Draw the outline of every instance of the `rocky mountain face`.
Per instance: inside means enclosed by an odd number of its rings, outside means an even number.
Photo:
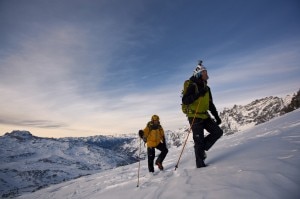
[[[240,105],[235,105],[231,108],[226,108],[220,113],[220,117],[222,120],[221,128],[223,129],[225,135],[232,134],[241,131],[270,120],[275,117],[279,116],[299,108],[299,103],[300,99],[299,90],[298,93],[291,96],[289,95],[283,98],[275,97],[272,96],[256,100],[244,106]]]

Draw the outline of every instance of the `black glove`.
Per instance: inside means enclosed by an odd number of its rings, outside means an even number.
[[[143,130],[139,130],[139,132],[138,133],[140,138],[143,139],[144,133],[144,131]]]
[[[215,118],[217,125],[220,125],[222,122],[219,116],[217,116],[219,115],[215,116]]]

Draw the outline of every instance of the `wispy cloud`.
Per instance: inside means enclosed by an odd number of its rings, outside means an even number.
[[[5,118],[4,119],[0,119],[0,123],[2,124],[9,125],[16,125],[21,126],[34,127],[50,129],[60,128],[64,128],[68,126],[64,124],[63,123],[46,120],[19,120],[21,121],[14,120],[10,121]]]
[[[295,40],[287,42],[277,43],[271,46],[250,52],[246,55],[240,56],[234,56],[220,67],[211,71],[211,78],[210,82],[212,87],[215,89],[216,93],[215,101],[222,107],[232,106],[234,104],[243,103],[248,103],[252,100],[262,97],[274,95],[276,96],[289,93],[291,94],[299,89],[300,82],[298,77],[300,73],[300,69],[298,63],[298,54],[300,53],[299,40]]]
[[[223,66],[213,70],[214,80],[217,84],[221,85],[225,83],[236,82],[250,81],[254,81],[262,77],[267,79],[276,78],[280,75],[290,74],[299,72],[299,68],[295,60],[297,60],[297,57],[300,52],[299,45],[299,41],[295,40],[293,45],[289,46],[290,42],[288,43],[281,43],[258,50],[253,51],[246,54],[241,55],[239,54],[235,56],[233,54],[232,59],[224,61],[220,60],[218,64]]]
[[[87,46],[90,41],[87,37],[86,33],[74,27],[65,27],[55,28],[48,31],[44,31],[37,37],[33,39],[29,39],[20,44],[20,49],[11,54],[3,59],[1,65],[1,81],[0,89],[3,96],[0,100],[2,123],[30,127],[28,126],[53,129],[55,127],[63,129],[67,129],[71,126],[76,129],[95,132],[121,132],[125,130],[138,128],[137,123],[145,124],[145,119],[154,113],[161,112],[163,107],[168,107],[161,102],[165,93],[155,91],[155,95],[161,97],[153,97],[153,90],[135,93],[123,91],[129,91],[132,87],[136,92],[135,81],[125,80],[124,83],[118,82],[120,86],[114,86],[114,81],[120,81],[124,78],[132,76],[130,74],[135,73],[132,67],[125,66],[117,70],[110,70],[109,65],[112,55],[106,51],[105,54],[109,56],[105,59],[99,59],[99,63],[95,64],[95,55],[101,55],[101,52],[95,53],[89,56],[87,49],[91,46]],[[151,76],[156,76],[164,72],[160,72],[157,74],[147,74]],[[103,85],[103,82],[108,80],[110,85]],[[61,123],[53,122],[54,121],[61,121]]]

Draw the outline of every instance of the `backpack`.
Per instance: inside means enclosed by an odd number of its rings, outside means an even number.
[[[147,126],[149,129],[149,135],[150,133],[153,129],[152,124],[151,126],[151,122],[150,120],[147,124]],[[142,138],[145,144],[147,143],[147,139],[148,138],[144,137],[144,132],[141,130],[139,130],[143,132],[142,135],[143,136],[140,136],[141,140]],[[159,130],[163,128],[162,127],[159,123],[158,125],[158,128]]]
[[[187,89],[191,83],[192,84],[193,84],[195,88],[195,93],[198,93],[198,87],[196,83],[191,81],[192,80],[185,80],[181,94],[181,99],[186,93]],[[182,111],[183,113],[187,115],[190,112],[189,105],[186,105],[182,103],[181,105]]]
[[[151,124],[151,122],[150,120],[147,124],[147,126],[149,129],[149,134],[153,129],[153,128]],[[162,129],[162,127],[159,123],[158,125],[158,129]]]

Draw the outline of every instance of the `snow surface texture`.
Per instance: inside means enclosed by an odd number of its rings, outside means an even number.
[[[18,198],[38,199],[43,198],[77,198],[94,199],[99,198],[124,199],[141,198],[146,199],[161,198],[165,199],[200,198],[218,198],[227,199],[232,198],[255,199],[265,198],[280,199],[284,198],[293,199],[300,199],[300,174],[299,170],[300,166],[300,108],[283,116],[234,135],[222,137],[208,153],[208,157],[206,162],[209,166],[205,168],[196,169],[193,146],[193,142],[188,142],[180,162],[179,167],[175,172],[174,168],[180,154],[181,148],[171,150],[164,161],[165,171],[156,171],[154,176],[149,175],[147,167],[147,160],[141,161],[139,188],[137,184],[138,163],[133,164],[102,172],[63,183],[51,186],[33,193],[24,195]]]

